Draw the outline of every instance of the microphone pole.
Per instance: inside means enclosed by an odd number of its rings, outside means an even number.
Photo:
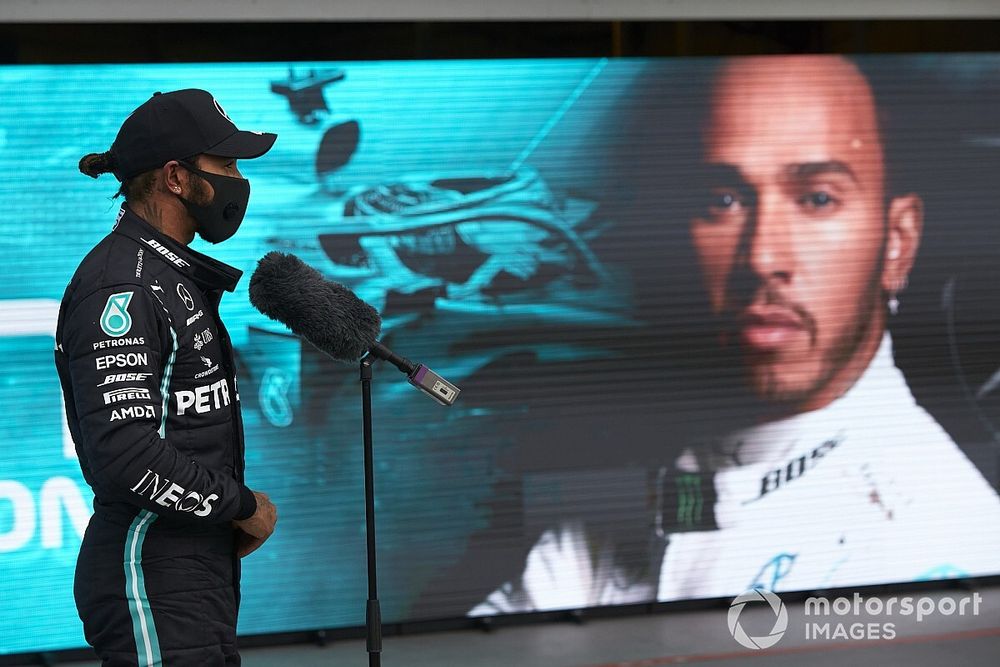
[[[363,432],[364,446],[364,474],[367,556],[368,598],[366,612],[367,649],[369,656],[369,667],[381,667],[382,627],[377,588],[376,537],[375,513],[372,410],[372,398],[371,389],[373,374],[372,366],[378,358],[391,363],[407,375],[410,383],[441,405],[450,406],[455,402],[461,390],[423,364],[416,364],[396,354],[379,342],[375,342],[368,353],[360,361],[360,377],[362,389]]]
[[[364,473],[367,555],[368,598],[366,612],[367,649],[369,657],[369,667],[381,667],[380,657],[382,646],[382,629],[377,587],[374,486],[373,442],[372,431],[372,402],[371,398],[372,366],[376,358],[370,354],[360,360],[360,376],[362,391],[364,454]]]
[[[384,359],[406,374],[409,383],[441,405],[453,405],[461,390],[423,364],[415,364],[393,352],[375,339],[380,329],[381,319],[376,311],[344,286],[327,281],[320,272],[304,263],[294,255],[270,252],[260,260],[250,282],[249,300],[262,314],[285,325],[296,334],[336,360],[348,361],[360,354],[360,376],[362,391],[368,596],[366,611],[367,646],[370,667],[379,667],[382,647],[382,624],[377,590],[376,543],[371,382],[373,375],[372,366],[376,359]],[[338,329],[338,335],[331,335],[331,320],[337,319],[348,325]],[[287,298],[290,291],[297,295],[313,294],[309,302]]]

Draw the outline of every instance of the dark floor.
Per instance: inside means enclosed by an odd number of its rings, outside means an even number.
[[[821,624],[829,623],[831,636],[841,622],[847,632],[868,632],[870,622],[877,634],[855,639],[807,639],[803,602],[787,604],[789,626],[779,642],[770,648],[759,650],[746,649],[734,640],[727,623],[728,608],[647,615],[589,621],[581,625],[565,622],[502,628],[488,634],[480,631],[443,632],[385,638],[382,663],[390,667],[642,667],[694,663],[707,666],[756,665],[771,667],[799,666],[822,667],[838,665],[891,667],[897,665],[914,666],[1000,666],[1000,585],[977,590],[981,598],[978,614],[973,614],[972,591],[961,590],[900,592],[894,597],[928,598],[935,611],[918,622],[915,616],[860,613],[808,618]],[[369,664],[363,640],[334,642],[324,647],[309,645],[247,649],[243,653],[245,667],[361,667]],[[773,627],[776,615],[764,604],[749,604],[737,620],[750,636],[766,635]],[[963,598],[969,598],[962,616],[954,609],[950,616],[936,611],[946,597],[960,605]],[[76,662],[76,667],[98,667],[96,662]],[[884,634],[895,634],[895,639],[880,638]],[[876,596],[885,603],[891,595]],[[862,603],[874,596],[863,596]]]

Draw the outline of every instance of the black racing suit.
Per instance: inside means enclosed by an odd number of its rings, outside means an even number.
[[[87,641],[94,646],[106,666],[239,665],[235,634],[239,596],[239,561],[235,553],[233,520],[251,517],[257,506],[252,492],[244,485],[244,444],[232,346],[217,313],[222,292],[233,290],[242,272],[190,249],[154,229],[124,205],[114,229],[83,260],[67,288],[60,308],[55,353],[70,428],[85,479],[95,492],[94,513],[84,537],[77,565],[74,593]]]

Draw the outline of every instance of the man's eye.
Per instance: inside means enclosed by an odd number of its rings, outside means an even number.
[[[799,201],[802,206],[811,209],[819,209],[830,208],[838,202],[828,193],[823,191],[816,191],[814,192],[809,192],[800,197]]]
[[[709,195],[707,203],[708,212],[712,215],[720,215],[731,214],[740,211],[745,206],[745,202],[737,193],[731,192],[716,192]]]

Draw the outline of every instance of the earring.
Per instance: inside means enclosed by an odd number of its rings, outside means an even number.
[[[899,307],[900,303],[898,297],[898,293],[906,289],[908,285],[908,277],[904,276],[902,279],[895,282],[891,289],[889,298],[887,304],[888,309],[891,315],[894,316],[898,314]]]
[[[173,189],[174,192],[179,194],[181,192],[181,188],[178,186],[174,186]]]

